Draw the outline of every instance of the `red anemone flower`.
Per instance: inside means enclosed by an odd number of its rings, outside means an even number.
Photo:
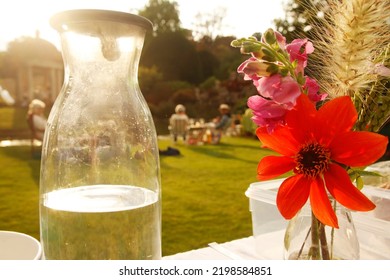
[[[385,153],[388,138],[377,133],[358,131],[351,131],[357,119],[357,113],[350,97],[346,96],[336,98],[326,103],[317,111],[306,95],[302,94],[297,100],[296,106],[286,114],[286,125],[275,128],[273,133],[268,133],[266,128],[258,128],[256,134],[265,147],[278,152],[282,156],[267,156],[260,161],[257,171],[259,180],[268,180],[292,170],[294,175],[284,180],[279,189],[277,196],[277,207],[284,218],[291,219],[301,209],[310,197],[311,209],[318,220],[327,225],[338,228],[338,222],[328,197],[328,193],[338,202],[351,210],[362,211],[368,211],[374,209],[375,205],[353,185],[344,166],[355,167],[365,166],[373,163]]]

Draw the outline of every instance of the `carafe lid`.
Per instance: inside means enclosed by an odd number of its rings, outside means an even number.
[[[51,26],[58,31],[64,31],[64,25],[70,24],[87,22],[92,21],[106,21],[122,23],[126,23],[136,25],[145,29],[146,30],[152,30],[153,26],[150,20],[144,17],[137,15],[129,13],[117,11],[108,10],[88,9],[79,9],[77,10],[69,10],[60,12],[51,17],[50,22]]]

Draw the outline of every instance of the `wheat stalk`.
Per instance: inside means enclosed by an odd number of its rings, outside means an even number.
[[[383,124],[390,118],[390,94],[385,85],[389,79],[380,75],[376,70],[378,65],[389,65],[390,43],[390,1],[378,0],[328,0],[321,8],[326,20],[322,22],[326,26],[315,26],[316,34],[313,41],[316,48],[314,54],[319,62],[315,71],[321,86],[332,98],[347,95],[352,97],[359,115],[357,129],[362,130],[366,129],[377,132]]]

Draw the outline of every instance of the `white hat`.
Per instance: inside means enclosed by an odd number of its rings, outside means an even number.
[[[219,106],[219,110],[230,110],[230,107],[226,104],[222,104]]]
[[[184,108],[186,107],[181,104],[178,104],[175,108],[175,112],[177,113],[181,112],[185,112],[186,109]]]
[[[29,104],[30,108],[45,108],[46,106],[46,104],[42,101],[38,99],[33,99],[30,104],[30,106]]]

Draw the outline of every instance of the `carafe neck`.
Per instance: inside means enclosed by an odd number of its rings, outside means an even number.
[[[65,67],[65,81],[72,77],[76,77],[82,81],[93,80],[96,82],[105,80],[105,77],[111,76],[115,76],[122,79],[127,79],[137,80],[138,66],[144,41],[145,31],[142,27],[119,23],[92,21],[90,22],[77,24],[77,26],[73,25],[71,29],[61,32],[62,51]]]

